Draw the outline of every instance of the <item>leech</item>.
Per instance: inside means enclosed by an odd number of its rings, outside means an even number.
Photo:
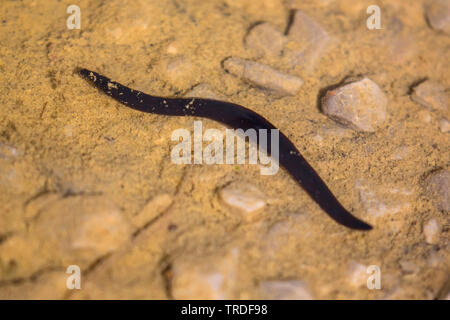
[[[242,106],[232,103],[208,99],[178,98],[165,98],[153,96],[131,89],[97,73],[86,69],[79,69],[78,73],[99,89],[116,100],[133,109],[154,114],[173,116],[192,116],[210,119],[226,125],[234,129],[241,129],[245,131],[249,129],[264,129],[269,130],[277,128],[260,115]],[[361,230],[370,230],[372,227],[354,216],[344,208],[332,193],[324,182],[299,152],[292,142],[280,131],[279,136],[279,162],[297,182],[328,215],[337,222],[352,229]],[[271,153],[271,134],[267,136],[266,150],[269,156]]]

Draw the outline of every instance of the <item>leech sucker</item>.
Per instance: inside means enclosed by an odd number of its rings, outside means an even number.
[[[258,129],[276,129],[276,127],[260,115],[242,106],[232,103],[208,99],[188,98],[166,98],[153,96],[131,89],[97,73],[86,69],[79,69],[79,74],[108,95],[129,107],[141,111],[160,115],[179,116],[192,116],[210,119],[221,123],[235,129],[241,129],[245,131],[249,129],[255,129],[258,133]],[[279,136],[279,162],[297,182],[328,215],[337,222],[347,227],[358,230],[371,230],[371,226],[355,217],[343,207],[316,172],[303,157],[291,141],[280,131]],[[271,136],[269,133],[265,149],[271,155]]]

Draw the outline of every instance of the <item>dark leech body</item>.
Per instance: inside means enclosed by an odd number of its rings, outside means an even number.
[[[249,129],[255,129],[258,133],[258,129],[276,129],[276,127],[260,115],[240,105],[216,100],[192,98],[165,98],[152,96],[126,87],[95,72],[85,69],[80,69],[79,73],[96,87],[115,99],[129,107],[141,111],[156,114],[174,116],[192,116],[201,117],[217,121],[234,129],[241,129],[245,131]],[[279,136],[279,162],[297,182],[315,201],[327,214],[337,222],[349,228],[360,230],[371,230],[371,226],[355,217],[342,206],[313,168],[309,164],[289,139],[280,131]],[[268,154],[271,155],[271,135],[267,134],[267,143],[263,144]]]

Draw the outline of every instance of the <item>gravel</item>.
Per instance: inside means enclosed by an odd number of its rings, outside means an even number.
[[[368,132],[374,132],[383,125],[387,117],[387,107],[388,101],[386,96],[383,91],[379,88],[377,84],[368,78],[364,78],[354,82],[348,83],[336,89],[328,91],[322,101],[322,109],[325,114],[332,119],[345,126],[357,131]]]

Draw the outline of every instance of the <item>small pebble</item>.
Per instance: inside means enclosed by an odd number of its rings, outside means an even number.
[[[321,145],[324,139],[321,135],[317,134],[316,133],[313,137],[312,135],[312,140],[316,143]]]
[[[293,76],[283,73],[263,64],[239,58],[230,57],[225,60],[223,65],[226,71],[251,83],[257,86],[268,90],[279,95],[295,95],[299,90],[303,83],[303,80],[298,77]]]
[[[294,14],[292,23],[288,31],[288,36],[300,42],[314,43],[313,42],[319,39],[325,38],[328,36],[326,32],[318,23],[313,20],[307,15],[298,9]]]
[[[438,223],[436,219],[431,219],[425,224],[423,228],[423,232],[425,237],[425,241],[430,244],[435,244],[438,242],[439,238],[440,228]]]
[[[74,136],[73,135],[73,127],[70,125],[66,125],[65,127],[64,125],[63,131],[65,135],[65,136],[70,137]]]
[[[223,255],[212,256],[208,256],[193,260],[184,259],[177,260],[173,263],[172,270],[171,293],[175,299],[197,299],[206,300],[213,299],[217,300],[230,299],[235,299],[234,290],[236,286],[236,276],[239,254],[238,248],[234,248]]]
[[[308,287],[304,281],[298,280],[272,280],[270,281],[262,281],[260,284],[260,288],[263,299],[276,300],[313,300],[313,295]]]
[[[178,54],[178,46],[176,42],[172,42],[170,43],[169,43],[166,49],[166,53],[170,55],[174,55]]]
[[[233,182],[222,189],[219,193],[221,200],[228,205],[239,210],[240,212],[244,213],[246,218],[251,220],[255,217],[255,213],[264,207],[266,203],[264,194],[260,190],[254,186],[250,184]]]
[[[311,222],[307,220],[307,215],[300,213],[292,213],[285,219],[276,222],[269,227],[266,232],[261,232],[261,243],[264,253],[267,257],[272,258],[284,252],[291,252],[296,250],[296,246],[300,243],[304,243],[307,239],[311,237],[313,232],[310,227]]]
[[[245,44],[248,49],[253,50],[260,56],[269,55],[274,56],[278,56],[280,55],[287,40],[281,31],[271,24],[266,22],[267,23],[261,23],[251,28],[245,39]]]
[[[432,118],[432,117],[429,111],[427,110],[420,110],[417,115],[419,121],[420,120],[422,122],[427,124],[431,122]]]
[[[411,191],[405,189],[401,189],[393,187],[381,186],[377,187],[373,186],[369,186],[365,183],[361,181],[356,181],[355,186],[359,193],[360,200],[363,205],[366,212],[370,217],[382,217],[389,214],[395,214],[404,211],[406,211],[411,208],[410,197],[412,193]]]
[[[440,84],[434,81],[430,80],[426,80],[413,88],[413,92],[411,96],[412,100],[428,108],[433,110],[444,111],[448,111],[449,98],[449,94],[446,92],[444,87]]]
[[[67,256],[82,261],[91,261],[99,257],[116,249],[128,240],[131,233],[131,228],[129,223],[123,216],[118,207],[105,197],[74,196],[74,197],[63,198],[59,201],[49,203],[47,207],[43,208],[36,222],[35,235],[45,243],[48,244],[52,243],[59,248],[63,256]]]
[[[441,119],[439,123],[439,127],[441,132],[445,133],[449,132],[450,128],[450,122],[446,119],[442,118],[444,119]]]
[[[409,154],[409,150],[408,146],[404,145],[402,145],[394,150],[394,152],[390,158],[390,159],[395,160],[403,160]]]
[[[450,210],[450,171],[445,169],[441,169],[428,177],[425,182],[425,188],[427,193],[435,202],[439,210],[443,210],[443,211],[448,213]]]
[[[367,280],[369,276],[367,273],[367,266],[353,261],[353,262],[350,263],[348,273],[348,280],[350,285],[356,288],[364,286],[367,284]]]
[[[446,32],[444,33],[450,34],[450,1],[446,0],[434,0],[429,5],[426,10],[426,16],[428,21],[432,28],[436,30]]]
[[[165,67],[164,72],[166,77],[171,81],[175,82],[179,82],[185,79],[187,74],[191,73],[192,71],[192,64],[189,60],[182,56],[180,56],[169,60],[165,62]]]
[[[80,224],[72,229],[74,232],[71,244],[71,249],[84,250],[90,250],[101,255],[112,251],[116,249],[122,244],[128,240],[131,230],[129,225],[117,208],[112,206],[99,207],[98,204],[91,201],[92,206],[78,207],[78,212],[81,216],[81,220]]]
[[[314,21],[308,16],[301,11],[296,11],[293,18],[293,21],[288,31],[289,44],[285,47],[284,56],[290,61],[291,67],[299,66],[307,71],[311,71],[319,60],[326,52],[330,45],[331,39],[327,33],[318,23]]]
[[[327,116],[341,124],[358,131],[369,132],[373,132],[382,126],[387,117],[387,98],[383,91],[371,79],[364,78],[360,80],[346,84],[336,89],[328,91],[322,101],[322,110]]]

